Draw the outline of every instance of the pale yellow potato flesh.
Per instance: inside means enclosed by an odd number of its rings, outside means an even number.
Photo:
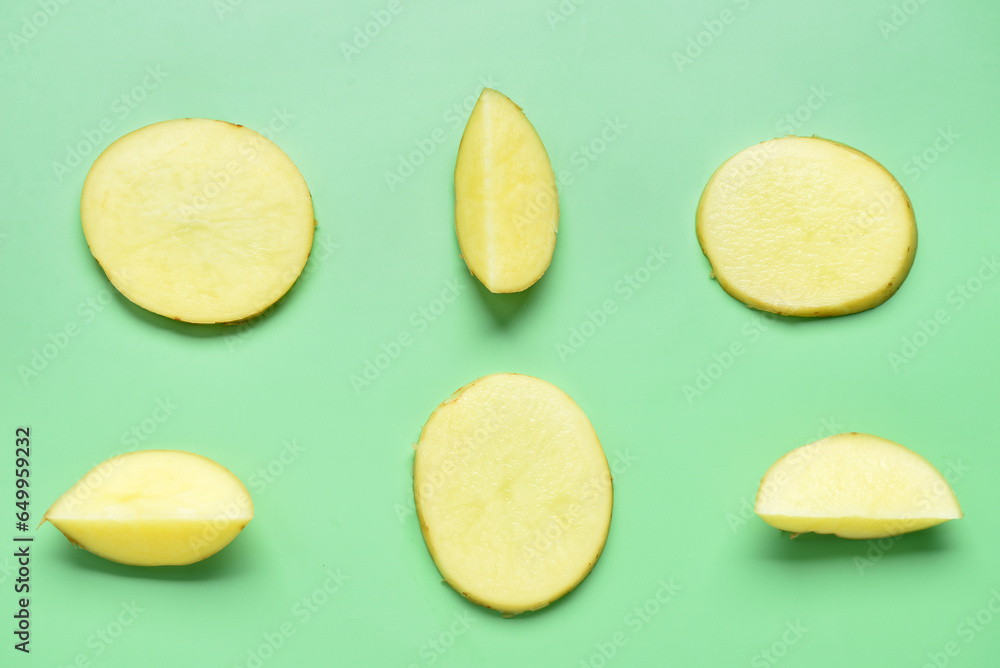
[[[548,155],[535,129],[518,106],[501,93],[485,87],[473,110],[461,139],[455,170],[456,230],[462,255],[469,269],[492,293],[509,293],[521,291],[531,286],[542,276],[550,264],[554,250],[559,218],[558,197],[555,178]]]
[[[191,118],[166,121],[141,128],[113,142],[97,159],[86,177],[81,200],[81,220],[88,245],[114,286],[131,301],[148,310],[173,319],[196,323],[240,322],[261,313],[289,290],[306,264],[312,245],[315,223],[311,197],[305,181],[291,160],[274,143],[248,128],[220,121]]]
[[[917,234],[912,206],[901,186],[884,167],[868,156],[845,145],[815,137],[783,137],[752,146],[725,162],[712,176],[704,190],[697,209],[697,236],[718,282],[730,295],[751,307],[783,315],[804,316],[830,316],[850,314],[876,307],[893,295],[908,274],[916,252]]]
[[[858,539],[880,538],[920,530],[963,516],[960,506],[946,478],[923,457],[899,444],[877,436],[859,433],[845,433],[832,436],[791,451],[776,462],[767,472],[762,480],[756,500],[755,511],[767,524],[796,534],[808,532],[832,533],[845,538]]]
[[[414,466],[414,493],[420,525],[430,554],[442,576],[455,590],[473,602],[509,615],[541,608],[572,590],[588,575],[603,550],[610,524],[613,498],[611,474],[598,437],[583,411],[563,391],[537,378],[515,374],[497,374],[482,378],[464,387],[437,408],[423,428],[416,450]]]
[[[138,566],[181,565],[197,562],[214,554],[231,542],[253,517],[253,505],[247,489],[233,473],[211,459],[189,452],[169,450],[149,450],[132,452],[111,458],[94,468],[55,502],[46,513],[43,521],[49,521],[74,544],[111,561]]]

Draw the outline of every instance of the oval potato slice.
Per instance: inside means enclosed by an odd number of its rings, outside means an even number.
[[[541,608],[569,592],[588,575],[603,550],[610,524],[613,497],[610,471],[599,440],[582,410],[563,391],[537,378],[515,374],[497,374],[482,378],[464,387],[437,408],[423,428],[415,453],[414,492],[418,516],[427,547],[443,578],[459,593],[478,604],[510,615]]]
[[[95,467],[56,501],[45,514],[44,521],[50,522],[74,544],[111,561],[138,566],[182,565],[199,561],[221,550],[253,519],[253,505],[247,489],[235,475],[213,460],[189,452],[169,450],[149,450],[128,453],[111,458]]]
[[[285,294],[300,275],[311,250],[315,225],[311,196],[305,182],[292,161],[271,141],[246,127],[220,121],[190,118],[160,122],[137,130],[113,142],[94,162],[84,184],[81,201],[82,226],[90,249],[116,288],[132,302],[155,313],[191,323],[221,323],[245,320],[259,314]]]
[[[884,167],[865,154],[841,144],[816,137],[789,137],[767,141],[746,149],[724,163],[709,180],[698,204],[696,229],[700,244],[712,267],[715,279],[731,296],[756,309],[792,316],[830,316],[854,313],[878,306],[894,294],[909,272],[916,251],[917,233],[912,207],[901,186]]]

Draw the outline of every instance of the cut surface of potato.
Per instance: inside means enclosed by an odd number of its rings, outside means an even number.
[[[456,229],[461,252],[469,270],[493,293],[508,293],[522,291],[536,282],[548,268],[554,251],[559,215],[556,181],[547,153],[537,133],[520,108],[504,95],[486,87],[475,105],[461,139],[455,170]]]
[[[885,537],[919,530],[964,516],[948,482],[935,467],[920,455],[896,443],[880,437],[861,433],[845,433],[829,437],[791,451],[776,462],[762,478],[755,505],[755,512],[770,525],[796,534],[805,532],[832,533],[845,538],[862,539]]]
[[[253,517],[253,506],[247,489],[234,474],[213,460],[189,452],[169,450],[149,450],[132,452],[114,457],[97,466],[58,499],[46,513],[43,521],[49,521],[74,544],[109,560],[125,564],[147,566],[191,564],[212,555],[227,545]]]
[[[160,122],[137,130],[113,142],[95,161],[86,178],[81,199],[81,220],[88,245],[114,286],[131,301],[148,310],[170,318],[195,323],[220,323],[241,321],[257,315],[283,296],[301,273],[311,250],[315,225],[312,200],[305,182],[292,161],[272,142],[248,128],[221,121],[192,118]]]
[[[914,260],[917,238],[915,220],[908,197],[890,173],[872,158],[845,145],[815,137],[787,137],[768,141],[746,149],[723,164],[708,181],[698,205],[696,229],[700,244],[712,267],[715,278],[729,294],[753,308],[792,316],[833,316],[853,313],[876,307],[892,296],[906,277]]]
[[[611,475],[601,444],[585,414],[565,393],[543,380],[518,374],[497,374],[482,378],[464,387],[437,408],[423,428],[416,450],[414,466],[414,493],[420,525],[430,553],[442,576],[456,591],[476,603],[511,615],[541,608],[572,590],[588,575],[603,550],[610,524],[613,497]]]

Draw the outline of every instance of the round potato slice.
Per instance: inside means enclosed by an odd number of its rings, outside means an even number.
[[[421,528],[430,553],[444,579],[459,593],[478,604],[510,615],[540,608],[568,593],[588,575],[603,550],[610,524],[613,494],[610,471],[599,440],[585,414],[565,393],[543,380],[518,374],[493,374],[465,386],[437,408],[424,427],[415,451],[414,494]]]
[[[287,292],[303,269],[311,249],[315,225],[312,203],[306,183],[292,161],[272,142],[248,128],[221,121],[191,118],[160,122],[135,131],[115,141],[97,159],[86,177],[81,200],[81,220],[89,248],[117,289],[131,301],[148,310],[178,320],[196,323],[240,322],[261,313]]]
[[[799,316],[830,316],[854,313],[878,306],[894,294],[909,272],[916,249],[917,235],[912,207],[901,186],[884,167],[866,155],[845,145],[815,137],[788,137],[767,141],[742,151],[722,165],[707,183],[697,209],[697,235],[719,284],[731,295],[751,307],[779,314]]]
[[[199,561],[219,551],[233,540],[254,516],[253,505],[247,489],[233,473],[211,459],[189,452],[169,450],[149,450],[128,453],[111,458],[92,469],[50,507],[43,520],[51,523],[74,544],[111,561],[138,566],[183,565]]]
[[[963,516],[957,500],[946,478],[923,457],[899,444],[877,436],[859,433],[842,433],[798,448],[781,457],[767,472],[762,480],[755,503],[755,512],[770,525],[796,534],[805,532],[832,533],[845,538],[864,539],[884,537],[924,529]]]

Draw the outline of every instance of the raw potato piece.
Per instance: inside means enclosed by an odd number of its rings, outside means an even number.
[[[853,313],[876,307],[893,295],[909,272],[915,254],[917,237],[913,211],[904,190],[888,171],[869,156],[836,142],[810,137],[784,137],[750,147],[724,163],[711,178],[702,194],[697,213],[697,235],[719,284],[732,296],[752,307],[779,314],[798,316],[833,316]]]
[[[221,550],[253,519],[253,506],[247,489],[230,471],[212,460],[189,452],[166,450],[150,450],[129,453],[112,458],[95,467],[52,505],[42,522],[49,521],[74,544],[111,561],[138,566],[181,565],[197,562]]]
[[[477,604],[509,614],[541,608],[569,592],[587,576],[601,554],[610,525],[613,492],[610,471],[599,440],[582,410],[558,388],[537,378],[515,374],[493,374],[465,386],[437,408],[423,428],[415,454],[414,489],[417,512],[427,547],[442,576],[455,590]]]
[[[493,293],[509,293],[522,291],[536,282],[549,267],[555,246],[559,215],[555,177],[546,151],[538,135],[519,107],[499,92],[485,87],[471,114],[460,144],[455,171],[456,229],[461,252],[469,270]]]
[[[858,433],[845,433],[826,438],[791,451],[776,462],[763,477],[756,501],[756,513],[770,525],[796,534],[806,532],[833,533],[844,538],[863,539],[885,537],[919,530],[964,516],[948,481],[923,457],[898,444],[880,437]]]
[[[220,323],[244,320],[259,314],[285,294],[301,273],[311,250],[315,225],[311,197],[303,178],[289,158],[269,140],[244,126],[206,119],[179,119],[152,124],[119,138],[98,157],[87,176],[81,199],[81,219],[89,247],[115,287],[130,300],[145,309],[174,319],[197,323]]]

